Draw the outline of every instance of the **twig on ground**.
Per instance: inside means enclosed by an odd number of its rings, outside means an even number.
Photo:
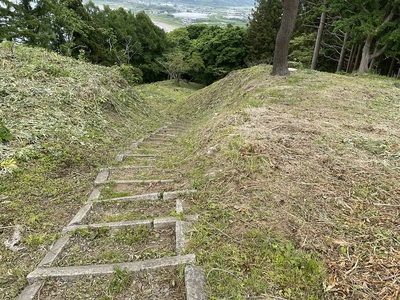
[[[41,291],[44,286],[44,282],[42,282],[41,286],[38,291],[37,294],[37,299],[40,300],[40,295]]]
[[[387,207],[400,208],[400,205],[386,204],[378,203],[374,203],[372,204],[376,206]]]
[[[4,229],[13,228],[14,228],[14,225],[10,226],[8,226],[0,227],[0,230]]]
[[[220,229],[210,223],[205,221],[205,223],[222,234],[227,237],[237,242],[239,242],[238,240],[231,236],[227,234]]]
[[[239,279],[233,272],[226,270],[218,268],[212,268],[207,274],[206,278],[208,279],[209,276],[211,272],[215,271],[219,271],[230,274],[231,275],[238,279]]]
[[[359,262],[359,258],[357,258],[357,260],[355,264],[351,269],[346,272],[345,271],[345,275],[348,275],[352,272],[357,268]]]
[[[302,248],[306,245],[307,237],[309,236],[306,235],[302,244],[300,248]]]

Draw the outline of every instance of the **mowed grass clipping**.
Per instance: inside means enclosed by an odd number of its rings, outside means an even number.
[[[0,153],[0,299],[14,299],[27,284],[26,275],[33,270],[44,256],[49,247],[59,236],[61,231],[86,200],[93,187],[93,182],[100,168],[110,165],[116,154],[130,145],[132,141],[153,131],[173,118],[175,114],[168,114],[158,108],[169,106],[174,99],[143,97],[123,77],[118,67],[107,68],[68,58],[40,49],[16,46],[12,50],[9,43],[0,43],[0,124],[1,128]],[[4,241],[11,242],[15,231],[15,225],[20,225],[18,232],[19,238],[13,251],[5,246]]]
[[[25,277],[37,264],[63,227],[86,199],[99,168],[107,165],[117,152],[132,141],[129,137],[139,136],[176,117],[194,121],[192,126],[186,123],[187,131],[171,153],[160,161],[160,165],[181,171],[190,187],[198,190],[197,195],[184,200],[185,211],[200,215],[199,221],[191,226],[187,253],[195,252],[198,264],[205,269],[208,291],[212,299],[399,299],[399,292],[400,162],[399,143],[400,90],[398,81],[375,76],[346,76],[308,71],[299,71],[283,78],[271,77],[269,66],[259,66],[231,73],[224,79],[197,92],[198,87],[187,83],[176,87],[169,82],[139,86],[132,90],[118,74],[118,70],[93,66],[29,48],[17,48],[12,56],[7,47],[1,46],[0,93],[6,101],[0,103],[2,123],[12,136],[11,141],[1,143],[1,169],[4,175],[0,184],[1,239],[11,239],[14,223],[23,225],[20,249],[14,253],[0,244],[0,296],[12,300],[26,284]]]
[[[400,127],[400,90],[398,81],[383,77],[367,76],[347,76],[308,71],[299,71],[287,77],[271,77],[269,66],[258,66],[250,69],[233,72],[224,79],[190,96],[186,104],[176,109],[197,116],[196,125],[181,141],[182,157],[175,159],[176,165],[187,169],[193,184],[200,193],[191,201],[190,210],[201,214],[200,222],[193,226],[189,250],[195,252],[199,263],[205,270],[211,299],[364,299],[399,299],[400,223]]]

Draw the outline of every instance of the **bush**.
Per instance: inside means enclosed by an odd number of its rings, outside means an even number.
[[[143,80],[143,72],[138,68],[134,67],[130,65],[121,65],[119,69],[120,72],[123,77],[131,84],[138,84],[142,82]]]

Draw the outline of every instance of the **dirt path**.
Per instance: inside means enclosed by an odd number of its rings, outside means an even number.
[[[197,216],[185,214],[185,199],[197,191],[188,189],[188,184],[178,170],[166,168],[170,153],[177,151],[175,143],[177,138],[185,129],[185,124],[162,127],[146,137],[132,143],[131,147],[116,157],[115,164],[100,171],[95,181],[95,186],[87,201],[63,230],[60,236],[34,271],[27,275],[28,285],[18,299],[183,299],[206,299],[204,274],[195,264],[195,255],[185,252],[186,237],[190,223],[197,221]]]

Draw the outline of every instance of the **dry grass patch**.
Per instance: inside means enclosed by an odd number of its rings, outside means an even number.
[[[400,90],[392,79],[369,77],[357,77],[302,71],[285,78],[269,77],[269,67],[260,66],[247,70],[239,71],[193,96],[185,109],[201,116],[197,127],[182,140],[182,147],[187,147],[186,156],[190,162],[181,164],[195,181],[200,194],[192,202],[192,209],[202,211],[200,222],[194,225],[190,249],[196,252],[199,262],[206,270],[210,292],[213,297],[242,299],[254,297],[297,299],[399,299],[400,211],[399,197],[400,193],[400,130],[398,126],[400,113]]]

